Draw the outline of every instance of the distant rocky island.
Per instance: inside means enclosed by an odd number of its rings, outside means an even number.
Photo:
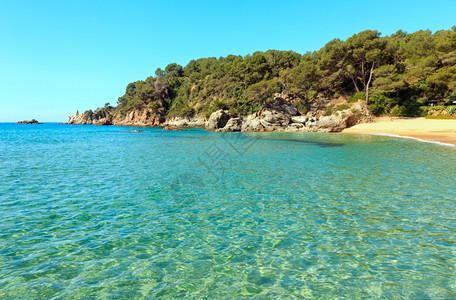
[[[33,120],[29,120],[19,121],[15,123],[17,124],[43,124],[43,123],[36,120],[37,119],[31,119]]]
[[[170,64],[163,70],[159,67],[153,76],[127,84],[124,95],[118,98],[115,108],[107,102],[104,107],[79,113],[69,117],[67,124],[117,125],[122,126],[162,126],[172,130],[178,127],[203,127],[215,131],[269,131],[336,132],[359,123],[371,122],[373,116],[386,115],[394,117],[406,117],[427,116],[431,111],[429,103],[453,103],[456,99],[456,25],[450,30],[443,30],[433,33],[428,30],[421,30],[410,34],[401,30],[389,36],[383,36],[376,30],[367,30],[356,34],[344,41],[337,39],[330,41],[318,51],[301,54],[291,51],[270,50],[245,56],[233,55],[218,58],[212,57],[192,60],[184,67],[175,63]],[[447,111],[454,116],[456,107]]]

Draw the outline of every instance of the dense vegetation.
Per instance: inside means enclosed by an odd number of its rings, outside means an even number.
[[[427,30],[409,34],[400,30],[393,35],[381,37],[379,31],[367,30],[356,34],[344,41],[337,39],[331,41],[318,51],[301,54],[291,51],[270,50],[265,52],[256,52],[245,57],[233,55],[217,58],[204,58],[191,61],[184,67],[174,63],[167,65],[165,70],[157,69],[154,76],[128,84],[125,94],[119,98],[115,113],[124,114],[133,109],[149,108],[153,114],[164,116],[189,116],[201,113],[207,115],[220,108],[228,109],[232,113],[238,115],[246,115],[254,112],[277,92],[286,92],[294,94],[301,100],[297,105],[300,112],[305,112],[313,101],[318,98],[330,99],[341,96],[352,102],[361,99],[367,102],[372,112],[377,115],[390,114],[397,116],[414,116],[422,113],[421,107],[428,100],[456,99],[456,25],[450,30],[444,30],[433,33]]]

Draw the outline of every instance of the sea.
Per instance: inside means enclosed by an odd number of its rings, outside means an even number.
[[[184,131],[164,131],[160,128],[147,128],[58,124],[24,125],[1,123],[0,128],[0,299],[281,299],[456,299],[456,147],[385,136],[313,133],[214,133],[195,128]]]

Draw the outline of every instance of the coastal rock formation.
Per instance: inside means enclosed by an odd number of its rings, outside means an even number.
[[[192,116],[174,117],[165,121],[165,125],[181,127],[204,127],[206,123],[206,121],[202,116],[198,115],[196,115]]]
[[[291,123],[291,118],[299,114],[297,110],[292,106],[290,101],[285,94],[276,94],[273,100],[269,101],[262,105],[259,111],[244,118],[228,118],[230,117],[227,111],[219,110],[211,115],[206,125],[206,130],[213,130],[223,132],[244,131],[281,131]]]
[[[219,129],[224,128],[230,118],[228,111],[224,110],[221,109],[211,114],[211,115],[206,123],[206,130],[213,131]]]
[[[291,105],[290,101],[287,97],[287,95],[281,94],[276,94],[274,100],[270,102],[266,102],[260,109],[258,114],[258,118],[267,131],[271,131],[280,130],[287,126],[291,123],[291,117],[299,115],[298,111]]]
[[[354,108],[351,108],[337,112],[328,116],[323,115],[318,117],[314,116],[306,117],[308,116],[300,117],[296,117],[292,119],[293,123],[288,126],[284,131],[317,132],[339,132],[346,128],[353,126],[360,123],[367,123],[372,121],[372,116],[366,106],[358,105]]]
[[[318,132],[339,132],[343,130],[346,126],[345,120],[337,116],[321,116],[318,120],[313,126]]]
[[[153,110],[148,108],[142,109],[134,109],[125,114],[118,113],[114,113],[111,108],[102,108],[93,112],[89,110],[81,114],[77,110],[74,116],[69,116],[67,124],[82,124],[105,125],[130,126],[163,126],[186,127],[205,127],[206,120],[201,116],[196,115],[191,117],[186,116],[184,117],[177,117],[167,120],[163,116],[156,114]]]
[[[163,130],[181,130],[180,127],[206,127],[207,131],[228,132],[234,132],[238,131],[247,132],[274,131],[301,132],[337,132],[360,123],[371,122],[372,116],[364,102],[360,101],[350,105],[343,100],[319,99],[314,109],[310,109],[306,114],[302,115],[294,106],[302,99],[283,93],[277,93],[272,100],[265,102],[256,113],[243,117],[231,116],[227,110],[218,110],[211,114],[207,122],[202,115],[175,117],[168,119],[150,108],[134,109],[125,114],[114,113],[112,107],[106,107],[93,111],[87,111],[80,115],[77,110],[74,116],[69,117],[68,124],[85,124],[131,126],[165,126]]]
[[[233,118],[229,119],[224,127],[216,130],[216,131],[221,132],[236,132],[241,131],[243,120],[242,118]]]
[[[245,118],[243,123],[241,127],[241,131],[246,132],[252,132],[265,131],[265,128],[259,119],[257,115],[258,114],[252,114]]]
[[[78,109],[74,115],[69,117],[67,124],[76,124],[83,125],[87,124],[102,125],[113,125],[113,118],[110,107],[105,107],[97,109],[94,113],[91,109],[79,115]]]
[[[39,122],[35,119],[30,120],[19,121],[15,124],[44,124],[40,122]]]
[[[221,132],[227,132],[240,131],[247,132],[270,131],[305,132],[339,132],[346,128],[360,123],[371,122],[372,116],[367,108],[366,104],[358,104],[354,107],[349,106],[343,110],[335,112],[329,115],[324,115],[323,113],[327,107],[323,106],[319,111],[315,112],[311,111],[308,115],[300,115],[296,108],[292,104],[293,99],[283,94],[276,94],[274,100],[265,103],[257,113],[249,115],[245,118],[229,118],[228,112],[221,110],[213,113],[207,123],[207,130],[211,130]]]
[[[78,125],[92,124],[92,119],[89,113],[85,114],[87,113],[81,114],[79,114],[77,110],[76,113],[76,114],[72,116],[69,116],[67,123],[68,124],[80,124]]]
[[[163,124],[165,120],[163,116],[157,115],[151,108],[141,109],[135,109],[131,111],[124,115],[118,114],[114,116],[113,123],[114,125],[123,126],[159,126]]]
[[[106,125],[113,125],[112,121],[112,117],[110,118],[104,118],[97,120],[93,122],[93,125],[99,125],[97,126]]]

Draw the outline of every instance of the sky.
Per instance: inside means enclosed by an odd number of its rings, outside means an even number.
[[[205,57],[218,57],[230,54],[242,55],[270,49],[291,50],[300,53],[318,50],[334,38],[346,39],[354,34],[367,29],[379,30],[384,35],[389,35],[401,29],[410,33],[422,29],[438,30],[449,29],[456,24],[456,0],[412,1],[405,0],[361,1],[310,0],[292,1],[247,0],[215,1],[176,1],[59,0],[0,0],[0,122],[14,122],[33,118],[46,122],[63,122],[78,109],[80,112],[101,107],[108,102],[115,106],[118,98],[124,94],[126,85],[130,82],[144,79],[154,74],[157,68],[165,68],[167,64],[175,62],[185,66],[190,60]]]

